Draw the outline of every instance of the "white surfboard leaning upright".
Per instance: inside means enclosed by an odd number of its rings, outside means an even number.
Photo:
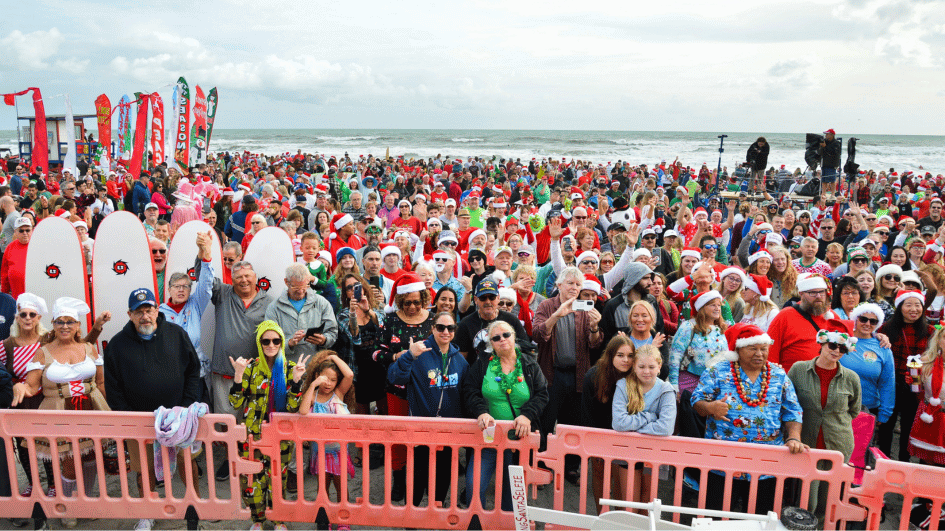
[[[244,259],[252,264],[257,276],[257,286],[262,290],[266,291],[274,299],[278,298],[285,290],[285,271],[287,266],[294,262],[294,251],[291,240],[285,231],[276,227],[268,227],[261,230],[254,236],[247,249]]]
[[[216,232],[206,222],[199,220],[195,220],[186,223],[179,227],[175,233],[170,245],[165,272],[165,293],[169,298],[170,292],[169,287],[171,275],[178,272],[186,272],[194,283],[198,282],[193,268],[198,250],[196,243],[196,237],[198,233],[205,233],[209,231],[213,240],[211,247],[211,264],[216,278],[222,281],[222,249]],[[201,318],[201,349],[208,357],[212,356],[215,324],[214,307],[212,301],[207,307]]]
[[[38,222],[31,237],[26,260],[25,291],[45,299],[49,312],[43,316],[42,323],[48,330],[52,330],[52,307],[56,299],[67,296],[89,303],[88,279],[85,266],[85,259],[78,235],[70,222],[60,217],[49,217]],[[90,313],[87,317],[87,322],[81,324],[83,336],[87,333],[94,316]]]
[[[157,298],[158,290],[146,231],[137,216],[125,211],[117,211],[106,216],[99,226],[93,251],[92,272],[93,300],[95,312],[111,311],[112,318],[105,326],[98,340],[100,351],[104,353],[104,348],[114,335],[127,324],[128,298],[133,290],[144,287],[151,289]]]

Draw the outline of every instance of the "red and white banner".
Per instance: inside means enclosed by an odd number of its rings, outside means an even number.
[[[105,94],[101,94],[94,102],[97,122],[99,143],[102,150],[102,158],[101,163],[106,170],[110,168],[111,146],[111,119],[112,109],[109,98]]]
[[[206,144],[207,122],[207,101],[202,89],[199,85],[196,85],[193,109],[194,120],[191,137],[192,141],[191,146],[192,152],[191,154],[193,165],[206,163]]]
[[[163,102],[159,94],[155,92],[150,95],[151,113],[152,113],[151,124],[151,148],[153,155],[153,164],[157,165],[164,162],[164,148],[165,144],[164,131],[164,111]]]
[[[129,165],[129,171],[134,178],[138,177],[142,170],[142,161],[145,149],[145,138],[148,125],[148,112],[151,94],[142,94],[138,102],[138,108],[134,134],[134,145],[131,159]]]
[[[15,106],[15,97],[24,95],[28,92],[32,91],[35,119],[35,126],[31,156],[30,171],[36,171],[38,166],[40,172],[48,172],[48,158],[49,154],[46,118],[42,96],[39,88],[32,87],[17,93],[4,94],[3,97],[5,105]]]

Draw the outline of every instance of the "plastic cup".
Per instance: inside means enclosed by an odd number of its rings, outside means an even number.
[[[485,443],[494,443],[495,425],[487,426],[483,431],[483,438]]]

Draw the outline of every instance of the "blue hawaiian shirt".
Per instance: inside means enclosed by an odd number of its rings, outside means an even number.
[[[717,420],[710,415],[706,420],[706,438],[731,441],[776,445],[783,445],[782,426],[784,422],[802,422],[802,409],[798,401],[795,388],[785,372],[780,366],[769,363],[771,373],[767,396],[767,402],[757,407],[750,407],[741,400],[735,386],[732,369],[732,362],[722,361],[705,370],[691,399],[692,405],[701,400],[711,401],[720,400],[726,401],[730,407],[725,420]],[[751,382],[741,368],[737,366],[744,389],[749,399],[756,398],[760,392],[762,377],[760,373],[755,382]]]
[[[697,376],[701,375],[710,359],[728,350],[728,344],[724,334],[717,326],[712,326],[710,332],[705,335],[694,333],[694,320],[690,319],[681,322],[671,344],[669,359],[669,382],[678,392],[679,388],[678,378],[680,370],[685,370]]]

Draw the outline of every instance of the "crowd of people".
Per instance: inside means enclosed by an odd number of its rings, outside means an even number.
[[[537,431],[544,441],[558,423],[661,436],[675,435],[781,446],[796,454],[812,447],[840,451],[847,460],[871,443],[891,458],[945,466],[942,334],[936,328],[945,306],[945,235],[940,194],[945,176],[892,171],[841,176],[835,193],[800,199],[763,190],[767,147],[754,143],[749,171],[724,174],[662,162],[653,166],[550,159],[508,160],[436,157],[425,160],[295,154],[220,153],[184,174],[161,163],[140,175],[92,169],[87,175],[31,174],[25,164],[0,175],[2,234],[0,383],[14,408],[143,411],[208,404],[212,412],[234,415],[256,438],[271,412],[473,418],[485,432],[498,420],[511,421],[519,438]],[[148,235],[160,292],[143,287],[129,294],[128,322],[101,353],[93,347],[105,321],[127,317],[98,314],[86,338],[78,325],[91,310],[75,298],[47,301],[25,290],[25,258],[33,228],[50,215],[71,220],[90,258],[100,220],[120,208],[138,214]],[[263,473],[239,479],[254,530],[263,528],[277,465],[286,491],[295,491],[300,475],[325,472],[335,491],[362,460],[378,460],[366,448],[342,453],[340,443],[304,449],[283,441],[280,464],[264,459]],[[462,458],[447,448],[435,451],[435,483],[428,485],[429,448],[416,447],[410,471],[405,446],[392,448],[392,501],[405,502],[408,473],[414,475],[412,501],[446,499],[452,462]],[[282,294],[259,289],[253,265],[242,258],[256,233],[272,225],[288,232],[298,261],[287,266]],[[96,485],[87,450],[60,440],[56,449],[36,447],[40,462],[30,462],[24,445],[15,448],[26,477],[39,464],[53,489],[51,459],[59,459],[64,495],[73,495],[80,466],[87,493]],[[223,271],[213,271],[210,232],[197,235],[196,278],[177,272],[164,281],[165,256],[178,226],[197,218],[208,222],[222,243]],[[497,451],[466,455],[463,504],[482,503],[496,473]],[[159,479],[141,467],[140,450],[153,471],[154,448],[127,445],[139,489]],[[713,471],[706,486],[687,476],[686,488],[707,489],[709,507],[721,507],[725,477]],[[872,443],[854,438],[853,419],[873,414],[878,425]],[[212,353],[201,348],[201,317],[211,301],[215,325]],[[757,512],[774,504],[774,478],[760,477]],[[637,465],[634,498],[649,501],[648,476],[656,471]],[[604,461],[592,459],[595,499],[603,493]],[[628,485],[629,466],[615,463],[611,474],[618,489]],[[745,501],[750,491],[747,476],[733,480],[733,499]],[[811,490],[810,508],[823,515],[826,493]],[[568,456],[565,478],[577,484],[580,463]],[[502,468],[502,509],[512,509],[507,476]],[[307,451],[306,470],[296,470],[296,452]],[[220,481],[230,476],[227,462],[211,473]],[[197,528],[197,515],[187,512],[188,528]],[[54,321],[50,332],[39,321],[48,314]],[[506,450],[504,467],[520,457]],[[154,521],[141,520],[136,529],[150,529]]]

